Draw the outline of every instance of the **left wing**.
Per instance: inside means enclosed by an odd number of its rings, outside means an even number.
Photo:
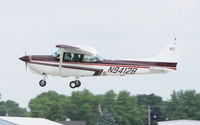
[[[64,45],[56,45],[57,48],[61,48],[65,50],[67,52],[74,53],[85,54],[91,56],[96,56],[97,52],[95,48],[87,46],[78,46],[74,47],[76,46]]]

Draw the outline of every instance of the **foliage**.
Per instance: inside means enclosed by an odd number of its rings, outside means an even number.
[[[83,120],[87,122],[87,125],[93,125],[97,122],[99,115],[97,108],[98,110],[98,103],[101,102],[102,98],[102,96],[96,96],[91,93],[87,90],[85,90],[81,91],[73,92],[71,97],[69,98],[70,100],[67,106],[68,111],[67,112],[67,116],[72,120]]]
[[[163,102],[162,98],[154,94],[149,94],[151,95],[139,95],[137,96],[138,100],[138,105],[153,106],[158,105]]]
[[[163,101],[162,98],[154,94],[146,95],[145,94],[136,96],[130,95],[130,93],[126,91],[122,91],[117,94],[112,89],[104,94],[100,95],[95,95],[87,90],[79,91],[72,92],[72,95],[68,97],[57,93],[53,91],[46,92],[39,95],[33,99],[29,102],[30,112],[27,112],[26,109],[20,108],[16,102],[10,100],[6,101],[0,101],[0,115],[6,116],[7,111],[10,116],[22,116],[41,117],[56,121],[62,121],[68,118],[75,120],[86,121],[88,125],[94,125],[98,123],[100,125],[147,125],[147,107],[151,105],[151,117],[152,125],[156,125],[157,121],[163,121],[168,119],[170,120],[187,119],[200,120],[200,93],[196,93],[196,90],[178,91],[174,91],[171,95],[171,99],[167,101]],[[100,109],[98,105],[102,105]],[[103,112],[102,116],[99,112]]]
[[[104,109],[102,117],[101,115],[98,122],[99,124],[100,125],[119,125],[119,121],[117,120],[119,120],[118,115],[113,111],[115,110],[110,110]]]
[[[163,109],[163,105],[164,103],[161,97],[154,94],[150,94],[148,95],[142,94],[144,95],[139,95],[137,96],[138,100],[138,102],[137,102],[141,109],[142,108],[148,108],[146,107],[151,106],[151,119],[152,123],[150,124],[155,125],[156,125],[157,121],[164,121],[166,116],[165,115],[162,110]],[[146,118],[146,122],[147,124],[147,120]],[[147,112],[147,110],[145,111]],[[147,115],[147,113],[145,114]]]
[[[126,124],[127,125],[133,125],[131,124],[138,125],[144,125],[145,123],[144,118],[145,120],[145,115],[142,110],[139,109],[137,103],[137,98],[134,96],[130,96],[130,93],[126,91],[122,91],[118,94],[117,103],[117,114],[119,115],[120,119],[120,124],[122,125]]]
[[[5,102],[0,102],[0,116],[5,116],[6,114],[6,107]]]
[[[109,90],[111,91],[106,92],[104,96],[103,95],[103,100],[102,105],[104,108],[111,109],[112,110],[117,103],[116,97],[117,99],[117,94],[115,94],[113,90]]]
[[[113,90],[109,91],[104,95],[103,103],[104,111],[105,114],[100,118],[100,123],[102,122],[106,122],[112,124],[112,122],[115,122],[120,125],[125,125],[123,124],[130,125],[134,124],[137,125],[141,125],[145,124],[145,120],[144,122],[145,117],[144,110],[138,108],[137,102],[137,98],[133,96],[131,96],[129,92],[125,91],[121,91],[119,94],[115,94]],[[105,118],[105,116],[108,116],[108,118]]]
[[[189,119],[200,120],[200,95],[198,92],[197,94],[195,90],[189,90],[185,91],[180,91],[176,92],[174,91],[171,96],[171,100],[168,103],[168,105],[166,109],[166,113],[167,117],[171,120],[182,119]]]
[[[10,116],[26,116],[27,112],[26,109],[20,108],[19,107],[19,106],[16,102],[9,100],[5,102],[6,107],[7,111],[7,112],[9,115]]]
[[[31,116],[34,117],[40,117],[45,118],[56,121],[62,121],[66,119],[67,118],[65,114],[65,110],[63,110],[66,106],[66,104],[68,100],[68,98],[63,95],[60,95],[55,92],[51,91],[48,92],[44,93],[43,93],[30,101],[29,104],[29,106],[31,110]]]
[[[6,101],[1,101],[0,104],[0,116],[7,116],[5,115],[14,116],[20,116],[18,117],[22,116],[20,117],[27,116],[28,115],[28,111],[27,113],[26,109],[20,108],[18,104],[16,102],[9,100],[8,101],[4,102]]]

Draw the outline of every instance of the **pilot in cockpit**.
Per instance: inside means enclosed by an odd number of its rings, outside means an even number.
[[[60,55],[61,53],[60,49],[56,51],[53,55],[54,58],[59,59],[60,59]]]

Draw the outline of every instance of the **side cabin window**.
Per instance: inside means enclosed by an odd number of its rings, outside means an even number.
[[[92,56],[90,56],[82,54],[72,53],[64,52],[63,59],[64,62],[97,62],[97,61],[96,57]]]
[[[63,61],[71,61],[72,59],[72,54],[71,53],[67,53],[65,52],[63,56]]]
[[[63,59],[64,62],[70,62],[68,61],[73,62],[81,62],[83,59],[84,54],[83,56],[83,54],[79,54],[75,53],[64,52]]]
[[[83,55],[82,54],[78,54],[74,53],[72,59],[72,61],[77,62],[81,62],[83,57]]]

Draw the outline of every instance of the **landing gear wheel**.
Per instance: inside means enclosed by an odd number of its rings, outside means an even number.
[[[42,87],[46,86],[46,81],[44,80],[40,80],[39,83],[40,86]]]
[[[71,88],[75,88],[76,86],[76,82],[75,81],[71,81],[69,85]]]
[[[76,83],[76,87],[80,87],[81,86],[81,82],[78,80],[76,80],[75,83]]]

